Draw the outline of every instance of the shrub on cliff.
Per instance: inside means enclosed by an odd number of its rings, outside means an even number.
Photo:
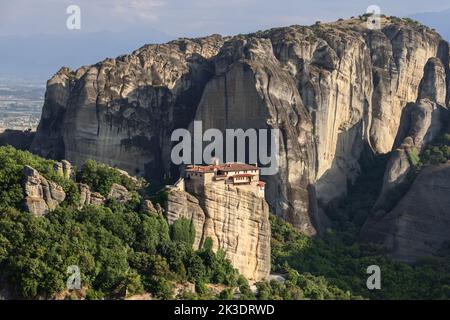
[[[194,245],[195,237],[195,229],[192,220],[184,218],[183,218],[176,220],[172,225],[170,229],[171,233],[171,239],[176,242],[182,242],[190,246]]]
[[[93,160],[88,160],[77,174],[77,181],[89,185],[93,190],[98,192],[106,197],[111,190],[113,184],[120,184],[124,186],[129,190],[134,190],[138,189],[139,182],[135,181],[131,178],[123,174],[119,171],[104,164],[97,162]]]
[[[105,165],[96,162],[92,160],[88,160],[83,166],[80,172],[77,173],[77,181],[89,185],[93,190],[98,192],[104,196],[107,196],[110,191],[113,184],[115,183],[119,184],[121,179],[118,171]]]
[[[444,134],[436,139],[427,146],[421,155],[421,159],[424,164],[434,164],[444,163],[450,160],[450,134]]]

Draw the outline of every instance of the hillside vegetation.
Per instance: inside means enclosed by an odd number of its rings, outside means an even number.
[[[213,253],[209,245],[196,252],[192,250],[192,226],[181,219],[170,228],[162,214],[145,212],[141,205],[141,195],[136,193],[133,199],[124,204],[109,199],[105,206],[88,206],[80,210],[70,201],[64,202],[58,209],[44,217],[36,217],[21,210],[24,195],[21,184],[23,165],[29,165],[38,169],[45,177],[60,183],[73,199],[77,191],[74,181],[62,179],[53,173],[54,162],[37,157],[27,152],[17,151],[10,147],[2,147],[0,151],[0,268],[2,276],[13,294],[20,298],[52,298],[66,289],[67,266],[76,265],[80,268],[83,289],[87,298],[117,298],[148,291],[156,298],[174,298],[174,285],[188,281],[195,284],[198,290],[189,298],[213,298],[205,288],[206,283],[221,284],[231,287],[238,285],[239,276],[222,252]],[[112,181],[117,180],[118,174],[111,168],[105,176],[105,166],[90,162],[80,173],[83,181],[90,183],[92,188],[107,193]]]
[[[78,190],[75,182],[58,176],[53,169],[55,162],[9,147],[1,147],[0,152],[0,268],[2,279],[11,295],[18,298],[57,298],[116,299],[149,292],[154,299],[351,299],[450,298],[450,257],[444,250],[441,256],[424,262],[414,267],[388,260],[375,250],[359,245],[356,236],[374,199],[371,192],[364,198],[360,193],[371,186],[374,190],[380,186],[371,182],[378,171],[373,170],[359,179],[347,198],[334,209],[334,228],[322,239],[313,239],[304,235],[287,223],[272,215],[272,272],[284,274],[286,280],[256,283],[257,292],[251,290],[247,280],[240,276],[221,251],[214,254],[210,238],[198,252],[192,249],[196,229],[190,220],[182,219],[169,226],[163,214],[146,210],[142,206],[147,184],[123,178],[117,170],[90,161],[77,173],[77,180],[89,184],[92,189],[107,195],[113,183],[124,183],[134,194],[126,204],[109,199],[104,206],[87,206],[81,209],[77,207]],[[22,210],[24,195],[22,184],[23,177],[22,170],[25,165],[32,166],[48,179],[60,184],[68,195],[65,201],[54,211],[43,217],[36,217]],[[366,286],[366,267],[374,264],[380,266],[382,271],[382,290],[369,291]],[[80,291],[66,289],[67,267],[77,265],[81,273],[82,287]],[[175,290],[190,285],[196,289],[186,290]],[[384,162],[379,165],[382,171]]]

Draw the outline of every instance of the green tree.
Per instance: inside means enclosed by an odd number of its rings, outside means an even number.
[[[172,224],[170,229],[171,239],[176,242],[181,242],[191,246],[194,244],[195,238],[195,228],[192,219],[182,218],[177,220]]]

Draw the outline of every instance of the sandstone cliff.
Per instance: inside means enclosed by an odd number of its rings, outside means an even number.
[[[170,162],[170,136],[174,128],[189,128],[194,119],[203,121],[205,128],[276,128],[281,130],[280,169],[277,175],[265,177],[267,184],[266,198],[272,210],[308,234],[315,234],[321,226],[321,207],[346,193],[348,183],[356,178],[360,170],[358,161],[364,153],[385,153],[400,145],[395,143],[402,113],[408,104],[429,100],[437,105],[448,101],[448,44],[431,29],[399,19],[383,18],[381,30],[368,30],[364,21],[354,19],[308,27],[294,26],[225,38],[216,35],[198,39],[181,39],[162,45],[148,45],[130,54],[71,71],[63,67],[48,83],[44,110],[32,149],[44,156],[69,159],[79,165],[89,158],[145,176],[153,182],[162,181],[165,176],[178,177],[178,168]]]
[[[203,122],[203,129],[216,128],[223,132],[227,129],[279,129],[281,134],[279,150],[279,170],[276,175],[263,177],[267,183],[267,198],[274,213],[281,215],[307,233],[314,234],[315,230],[309,214],[308,186],[314,179],[315,150],[312,137],[312,124],[310,116],[303,104],[295,82],[275,56],[271,41],[262,37],[233,38],[224,45],[214,60],[215,77],[209,81],[204,90],[195,118]]]
[[[107,59],[95,65],[83,67],[74,72],[63,67],[48,83],[41,121],[31,148],[35,152],[47,157],[56,158],[66,158],[79,167],[86,159],[93,159],[125,170],[134,175],[141,174],[157,181],[162,179],[165,173],[170,173],[170,136],[174,128],[187,126],[192,118],[204,85],[210,76],[208,58],[216,54],[223,42],[221,36],[213,36],[203,39],[185,40],[181,39],[164,45],[148,45],[131,54],[112,59]]]
[[[221,249],[226,253],[226,257],[230,260],[235,268],[248,279],[256,281],[265,279],[269,276],[270,268],[270,239],[271,235],[269,219],[269,209],[266,201],[250,191],[231,186],[208,184],[203,188],[193,195],[173,187],[169,192],[165,208],[169,224],[182,217],[192,219],[196,232],[194,248],[198,248],[202,246],[206,238],[210,237],[213,242],[213,250]]]
[[[449,196],[450,188],[450,163],[426,168],[418,175],[409,191],[392,211],[384,215],[379,216],[373,215],[366,224],[363,234],[363,238],[386,248],[390,256],[398,260],[409,262],[415,262],[420,259],[431,256],[437,252],[445,242],[450,241],[450,200]]]
[[[424,75],[420,83],[418,91],[418,100],[414,103],[408,103],[403,110],[397,135],[394,145],[394,149],[388,162],[385,173],[382,190],[374,209],[375,211],[384,205],[387,197],[392,190],[399,187],[405,180],[413,167],[418,160],[418,156],[424,146],[438,136],[446,126],[448,119],[448,111],[446,103],[446,69],[441,60],[434,58],[430,58],[424,68]]]
[[[446,101],[448,93],[446,87],[448,68],[448,60],[444,66],[445,60],[430,58],[424,68],[424,75],[420,83],[417,102],[409,104],[403,109],[399,128],[392,153],[386,167],[381,192],[369,218],[366,222],[361,233],[362,239],[383,246],[393,258],[407,262],[415,262],[420,259],[435,254],[449,237],[445,230],[448,226],[448,205],[446,201],[445,180],[448,173],[448,166],[434,167],[423,169],[403,198],[398,199],[414,178],[413,168],[418,166],[420,153],[426,145],[439,135],[448,130],[448,105]]]

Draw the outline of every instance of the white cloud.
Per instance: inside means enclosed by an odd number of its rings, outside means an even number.
[[[157,9],[165,5],[167,2],[160,0],[133,0],[129,1],[121,0],[117,0],[115,1],[111,1],[113,12],[120,15],[123,18],[131,22],[136,20],[136,18],[145,22],[154,22],[159,20]]]
[[[202,35],[216,32],[226,34],[231,34],[252,31],[269,27],[291,24],[310,24],[317,20],[327,21],[359,14],[365,11],[366,7],[374,1],[370,0],[322,0],[318,1],[302,0],[118,0],[18,0],[11,1],[0,0],[0,35],[28,35],[38,33],[58,33],[65,32],[66,9],[68,5],[75,4],[80,6],[82,13],[82,32],[109,31],[119,31],[131,28],[152,28],[176,35]],[[377,0],[383,11],[389,14],[405,16],[415,12],[420,12],[422,8],[426,7],[427,11],[436,10],[449,6],[448,0],[404,0],[394,2],[390,0]]]

